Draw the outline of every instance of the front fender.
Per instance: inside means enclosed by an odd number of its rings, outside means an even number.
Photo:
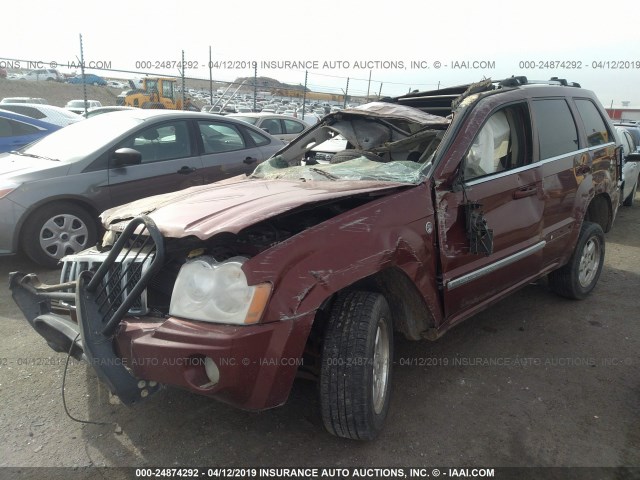
[[[413,188],[379,198],[304,231],[254,257],[245,265],[249,283],[270,282],[274,285],[274,291],[262,321],[268,322],[292,318],[318,309],[323,302],[333,294],[358,281],[391,267],[398,267],[414,282],[431,311],[440,311],[436,282],[436,260],[434,256],[434,233],[428,234],[425,226],[428,221],[433,222],[433,209],[427,183]]]

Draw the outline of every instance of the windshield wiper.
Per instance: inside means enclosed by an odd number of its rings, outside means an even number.
[[[13,150],[15,151],[10,151],[9,153],[21,156],[25,156],[40,159],[59,162],[60,160],[34,154],[30,153],[25,153],[17,151]]]
[[[334,175],[318,168],[313,167],[309,167],[309,171],[310,170],[319,174],[331,180],[339,180],[340,177]]]

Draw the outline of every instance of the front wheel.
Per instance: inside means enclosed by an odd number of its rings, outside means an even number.
[[[94,245],[97,237],[97,229],[96,222],[86,210],[67,201],[44,206],[32,214],[26,222],[23,231],[22,238],[24,251],[32,260],[41,265],[50,268],[55,268],[60,260],[66,255],[78,252]]]
[[[351,291],[338,296],[332,308],[324,339],[320,385],[320,401],[323,421],[326,429],[336,436],[360,440],[373,440],[381,430],[389,407],[393,357],[393,331],[390,310],[384,297],[380,294],[361,291]]]
[[[552,291],[564,297],[575,299],[584,299],[595,288],[601,272],[604,261],[605,249],[605,242],[603,230],[597,223],[583,222],[578,241],[569,262],[559,269],[549,273],[549,285]]]

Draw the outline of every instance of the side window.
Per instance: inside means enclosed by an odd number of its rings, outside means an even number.
[[[220,153],[230,151],[238,150],[246,148],[244,140],[239,130],[234,125],[222,122],[199,121],[198,124],[204,147],[205,154]]]
[[[38,128],[31,125],[16,121],[9,121],[13,131],[13,135],[26,135],[38,133],[40,131]]]
[[[492,114],[479,131],[464,159],[463,166],[463,179],[468,180],[523,166],[531,162],[530,131],[530,122],[526,105],[520,104],[502,109]]]
[[[620,133],[621,141],[622,141],[623,151],[625,156],[635,151],[635,149],[633,141],[630,136],[629,133],[624,130],[618,133]]]
[[[270,139],[263,135],[251,129],[243,129],[251,138],[254,142],[256,146],[262,146],[266,145],[270,143]]]
[[[42,112],[32,107],[29,107],[18,105],[15,106],[11,106],[10,110],[20,114],[28,116],[32,118],[39,119],[46,117]]]
[[[165,81],[162,85],[162,90],[163,88],[162,95],[164,97],[173,99],[173,84],[174,83]]]
[[[287,134],[295,134],[300,133],[306,128],[301,123],[294,120],[283,119],[283,123],[284,121],[285,130]]]
[[[8,119],[0,118],[0,137],[8,137],[12,136],[12,129]]]
[[[260,127],[272,135],[283,134],[279,119],[266,119],[261,123]]]
[[[116,149],[125,147],[132,148],[138,151],[142,154],[142,163],[149,163],[191,156],[191,147],[189,139],[188,128],[186,122],[182,121],[176,121],[147,128],[139,132],[122,143]]]
[[[538,133],[539,159],[542,160],[574,151],[578,149],[578,135],[576,125],[566,100],[562,99],[546,99],[544,100],[537,100],[532,102],[534,116]]]
[[[584,124],[587,136],[588,145],[591,147],[605,144],[610,142],[613,137],[607,128],[606,124],[595,105],[590,100],[582,99],[576,99],[576,105]]]

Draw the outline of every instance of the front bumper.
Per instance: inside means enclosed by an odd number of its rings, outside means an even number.
[[[291,319],[248,326],[221,325],[204,322],[146,316],[134,317],[126,313],[129,307],[126,300],[117,308],[104,301],[110,294],[95,288],[100,283],[94,281],[110,267],[108,258],[95,274],[89,271],[82,272],[76,281],[51,286],[40,284],[36,276],[13,272],[10,277],[12,296],[28,321],[55,351],[69,353],[75,358],[87,361],[107,386],[127,405],[134,404],[158,391],[162,385],[178,386],[199,394],[213,397],[243,409],[262,410],[283,404],[286,400],[302,358],[303,351],[313,320],[313,312]],[[132,298],[138,297],[145,281],[154,271],[153,265],[142,273],[139,283],[126,288]],[[114,259],[122,254],[117,242],[112,251]],[[126,228],[132,232],[140,226],[141,221]],[[162,261],[162,252],[156,251],[154,260]],[[211,377],[212,364],[217,375]],[[75,293],[66,292],[75,287]],[[126,229],[121,238],[128,236]]]
[[[313,314],[308,314],[294,319],[250,326],[219,325],[173,318],[161,319],[150,317],[125,317],[121,322],[113,340],[104,344],[108,354],[86,354],[81,326],[72,319],[86,317],[86,306],[81,302],[69,310],[70,317],[63,315],[55,306],[55,300],[70,301],[69,294],[58,292],[70,285],[42,286],[35,276],[16,272],[11,274],[10,285],[14,299],[31,325],[56,352],[70,353],[75,358],[87,361],[117,396],[126,404],[134,404],[155,392],[163,385],[177,386],[205,396],[209,396],[243,409],[261,410],[278,406],[285,402],[301,361],[304,345],[313,321]],[[212,359],[219,371],[219,381],[213,385],[206,372],[206,358]],[[109,377],[113,368],[117,368],[115,379]]]

